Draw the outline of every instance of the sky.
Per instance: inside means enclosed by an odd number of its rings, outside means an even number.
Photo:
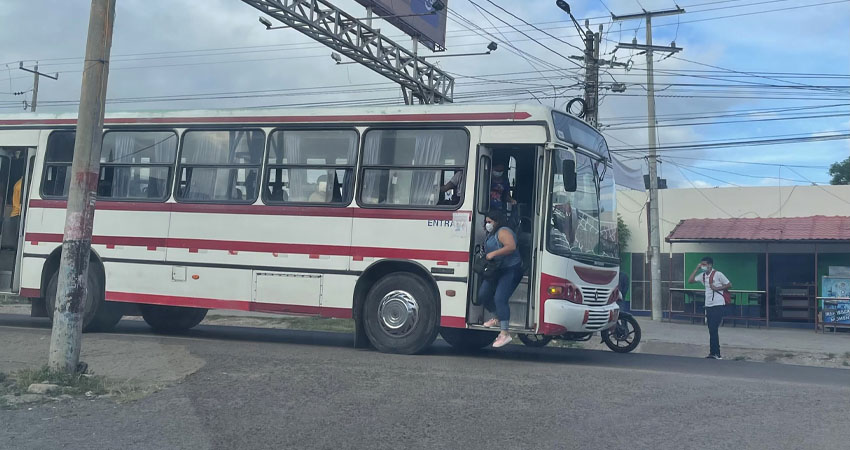
[[[763,186],[828,183],[828,165],[850,156],[850,139],[810,141],[850,132],[850,0],[679,0],[686,13],[652,19],[653,44],[667,46],[674,42],[684,50],[675,54],[654,53],[654,61],[660,171],[670,187]],[[106,111],[257,107],[376,102],[402,104],[400,91],[392,82],[357,64],[335,65],[330,49],[291,29],[267,30],[258,21],[260,12],[239,0],[117,0]],[[562,109],[571,98],[583,96],[583,68],[568,56],[579,55],[583,44],[567,15],[550,0],[448,0],[449,14],[446,51],[428,59],[456,77],[455,103],[542,103]],[[20,60],[31,69],[37,61],[41,72],[59,73],[58,81],[41,77],[38,98],[39,112],[69,112],[77,109],[90,1],[0,0],[0,114],[23,113],[24,102],[31,101],[32,75],[18,69]],[[643,165],[647,147],[646,55],[616,47],[617,42],[646,41],[644,20],[613,21],[611,16],[675,8],[674,0],[572,0],[572,12],[582,25],[587,17],[594,32],[603,25],[601,58],[631,65],[631,69],[607,66],[601,75],[600,124],[611,148],[632,165]],[[399,43],[409,45],[411,40],[386,22],[374,24]],[[364,8],[352,0],[332,1],[358,18],[365,15]],[[484,52],[493,39],[500,47],[489,55],[445,57],[452,54]],[[611,91],[614,82],[626,84],[625,93]],[[420,54],[432,55],[420,46]]]

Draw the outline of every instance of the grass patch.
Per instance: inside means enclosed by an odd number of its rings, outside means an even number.
[[[834,353],[828,353],[827,355],[827,359],[832,360],[830,359],[835,359],[837,355]]]
[[[39,383],[56,384],[58,388],[45,395],[42,401],[65,395],[80,397],[91,397],[105,395],[113,397],[118,401],[131,401],[141,398],[149,392],[130,382],[122,382],[111,380],[101,376],[86,374],[69,374],[52,371],[46,366],[35,369],[23,369],[11,374],[0,373],[0,407],[10,407],[10,402],[3,396],[20,396],[28,394],[27,390],[31,384]]]
[[[275,319],[287,324],[289,329],[321,331],[348,332],[354,332],[355,328],[353,319],[336,319],[309,317],[287,317],[285,318]]]
[[[785,353],[783,356],[786,358],[791,358],[795,356],[793,353]]]
[[[213,324],[220,323],[233,323],[233,321],[244,321],[248,327],[252,323],[256,324],[259,323],[285,329],[313,331],[348,332],[354,332],[354,323],[352,319],[342,319],[311,317],[296,317],[292,316],[270,317],[260,317],[252,316],[248,317],[238,316],[215,316],[206,318],[205,323]]]
[[[775,362],[783,355],[781,354],[769,354],[765,356],[764,361],[767,362]]]
[[[845,361],[842,362],[842,365],[846,367],[850,367],[850,361],[845,360]]]
[[[749,359],[748,357],[744,356],[737,356],[732,359],[735,361],[745,361]]]
[[[0,296],[0,305],[23,304],[29,304],[28,300],[24,298],[15,296]]]
[[[20,392],[25,392],[30,385],[36,383],[46,383],[59,385],[59,388],[52,395],[60,394],[75,395],[83,395],[89,392],[95,395],[103,395],[110,392],[107,381],[104,377],[94,375],[80,374],[70,374],[52,371],[45,366],[37,369],[24,369],[17,372],[14,377],[17,387]]]

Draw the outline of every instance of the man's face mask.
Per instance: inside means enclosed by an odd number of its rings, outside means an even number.
[[[493,176],[497,177],[501,177],[503,175],[503,171],[493,171]]]

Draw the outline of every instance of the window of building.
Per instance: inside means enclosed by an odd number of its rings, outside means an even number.
[[[117,131],[105,133],[103,141],[98,192],[99,198],[110,200],[164,200],[168,198],[168,187],[177,151],[177,134],[171,131]]]
[[[178,186],[175,197],[182,202],[253,203],[257,198],[264,146],[264,133],[260,130],[200,130],[184,132],[179,168]]]
[[[71,177],[70,174],[74,148],[75,132],[71,131],[57,131],[49,134],[45,158],[45,163],[42,184],[42,196],[46,198],[62,198],[67,197]]]
[[[360,201],[363,205],[392,207],[397,206],[455,208],[460,202],[449,201],[440,188],[461,172],[458,178],[462,187],[469,146],[469,138],[464,130],[371,130],[366,133],[364,141],[362,179]]]
[[[268,204],[295,203],[306,203],[347,205],[353,196],[354,172],[358,141],[357,131],[351,130],[276,130],[271,134],[269,151],[267,163],[265,188],[263,194],[264,202]]]

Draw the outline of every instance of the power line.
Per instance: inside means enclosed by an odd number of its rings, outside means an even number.
[[[467,0],[476,7],[490,15],[514,29],[515,31],[519,32],[539,45],[554,54],[579,67],[583,67],[582,65],[572,60],[565,56],[561,53],[555,50],[543,43],[520,30],[513,25],[500,18],[500,17],[490,12],[476,3],[476,2],[472,0]]]
[[[491,4],[500,10],[506,13],[512,17],[522,22],[526,25],[529,26],[542,33],[581,52],[585,50],[573,44],[555,36],[548,32],[543,30],[519,17],[497,4],[491,0],[486,0]]]
[[[665,160],[674,159],[680,159],[700,161],[704,161],[748,165],[767,166],[776,167],[790,167],[814,169],[825,169],[829,166],[803,165],[799,165],[780,163],[770,163],[746,161],[725,160],[719,159],[695,158],[675,155],[665,156]]]
[[[850,139],[850,133],[840,133],[838,134],[800,137],[794,138],[760,139],[721,142],[681,145],[668,145],[658,148],[659,151],[684,151],[717,148],[744,147],[770,145],[777,145],[795,143],[812,142]],[[615,152],[622,151],[622,149],[614,148],[609,150]],[[648,150],[648,148],[638,148],[637,150],[644,151]]]
[[[850,202],[845,199],[838,196],[826,189],[819,184],[813,182],[803,175],[793,169],[789,167],[789,170],[802,177],[829,195],[839,200],[846,204],[850,204]]]

